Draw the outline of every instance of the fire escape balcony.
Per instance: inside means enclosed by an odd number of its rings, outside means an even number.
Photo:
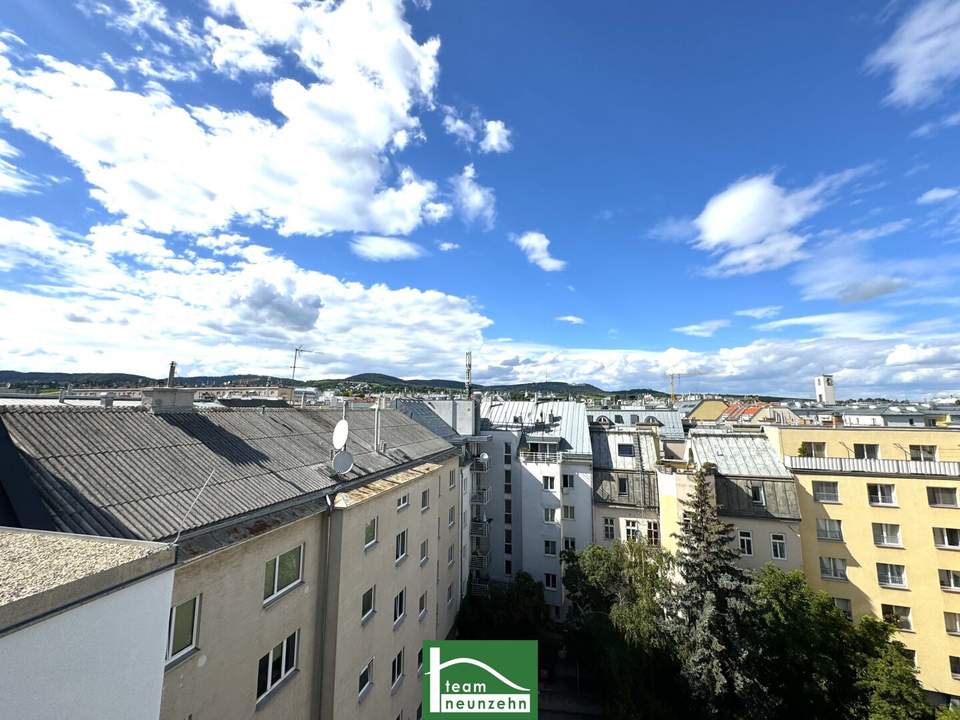
[[[470,524],[470,535],[473,537],[487,537],[489,534],[489,523],[485,520],[473,520]]]
[[[488,555],[475,552],[471,554],[469,566],[471,570],[487,570],[489,563],[489,559]]]
[[[489,490],[486,488],[479,489],[470,496],[470,504],[483,505],[488,504],[489,498]]]
[[[476,473],[487,473],[489,464],[487,460],[483,460],[479,458],[475,458],[471,464],[471,469]]]

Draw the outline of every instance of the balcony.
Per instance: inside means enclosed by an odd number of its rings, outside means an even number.
[[[486,488],[482,488],[470,495],[470,504],[483,505],[488,504],[489,498],[489,490]]]
[[[472,593],[478,595],[489,596],[490,590],[490,585],[488,580],[479,578],[476,578],[470,581],[470,588]]]
[[[786,456],[783,463],[790,469],[803,472],[848,473],[871,475],[913,475],[955,477],[960,477],[960,462],[951,461],[945,462],[877,459],[864,459],[833,457],[817,458],[813,457]]]
[[[489,563],[489,558],[487,555],[476,553],[471,554],[469,566],[471,570],[487,570]]]
[[[486,473],[488,470],[489,461],[476,458],[471,462],[471,468],[473,472],[478,473]]]
[[[562,453],[546,453],[538,452],[520,451],[519,456],[521,462],[531,463],[552,464],[556,464],[562,461]]]
[[[485,520],[477,521],[475,520],[470,522],[470,535],[473,537],[487,537],[489,534],[489,523]]]

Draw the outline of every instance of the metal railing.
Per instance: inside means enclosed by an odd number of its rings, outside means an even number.
[[[562,461],[562,453],[543,453],[539,452],[519,451],[520,461],[532,463],[543,463],[556,464]]]
[[[490,589],[490,585],[488,581],[481,579],[476,579],[470,582],[471,593],[480,595],[489,595]]]
[[[485,521],[471,521],[470,526],[470,535],[474,537],[487,537],[489,534],[489,523]]]
[[[471,570],[487,570],[489,563],[489,558],[485,555],[475,553],[471,555],[469,566]]]
[[[786,456],[783,463],[792,470],[844,473],[857,473],[879,475],[915,475],[960,477],[960,462],[950,461],[946,462],[878,459],[866,459],[831,457],[818,458],[814,457]]]
[[[487,472],[488,468],[488,462],[477,458],[472,461],[471,465],[471,469],[475,472],[479,473],[483,473]]]
[[[482,488],[470,495],[470,504],[486,505],[489,500],[489,492],[487,488]]]

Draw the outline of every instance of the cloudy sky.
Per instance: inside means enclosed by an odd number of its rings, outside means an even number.
[[[312,0],[5,0],[0,18],[0,369],[125,372],[161,376],[173,358],[185,374],[248,372],[288,375],[294,346],[306,346],[301,377],[321,378],[374,370],[406,377],[462,377],[462,353],[472,349],[478,382],[565,380],[610,387],[667,386],[666,374],[679,373],[681,390],[811,394],[814,374],[835,372],[840,396],[949,394],[960,390],[960,0],[730,4],[623,3]]]

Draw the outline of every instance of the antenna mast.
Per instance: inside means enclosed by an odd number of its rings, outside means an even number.
[[[472,385],[472,352],[467,350],[465,358],[465,387],[467,398],[469,399],[471,395]]]

